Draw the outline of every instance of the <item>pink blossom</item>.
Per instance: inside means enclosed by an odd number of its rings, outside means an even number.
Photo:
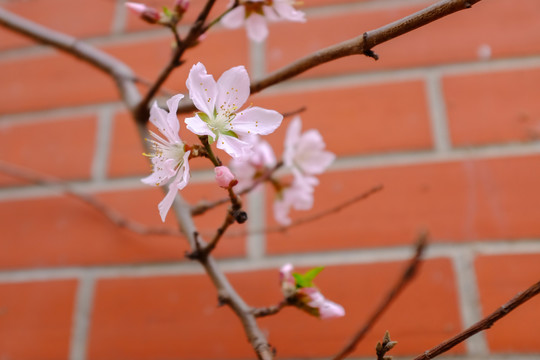
[[[296,176],[309,176],[322,174],[334,160],[336,156],[332,153],[324,150],[325,144],[320,133],[314,129],[308,130],[301,134],[302,123],[300,117],[296,116],[290,123],[288,127],[285,140],[284,153],[283,157],[284,165],[290,168]]]
[[[223,188],[227,188],[231,187],[231,183],[236,180],[234,174],[230,171],[228,167],[224,166],[218,166],[214,168],[216,180],[219,186]]]
[[[343,307],[338,304],[326,299],[318,289],[314,287],[308,287],[302,288],[297,290],[298,297],[300,301],[303,304],[302,308],[310,313],[312,313],[322,319],[328,319],[337,317],[341,317],[345,315],[345,311]]]
[[[164,199],[159,203],[158,208],[163,222],[175,198],[177,191],[183,189],[188,183],[190,176],[188,160],[191,151],[185,151],[185,146],[178,134],[180,126],[176,114],[179,102],[184,96],[180,94],[174,96],[167,101],[169,112],[159,108],[155,102],[150,110],[150,122],[158,128],[165,138],[162,137],[151,131],[149,132],[154,139],[149,139],[153,152],[150,154],[144,154],[151,158],[153,167],[153,173],[149,176],[142,179],[143,183],[153,186],[160,186],[169,183],[169,190]]]
[[[305,22],[305,14],[297,10],[292,6],[294,2],[293,0],[242,0],[240,5],[231,10],[222,18],[221,23],[228,28],[239,28],[245,24],[248,37],[254,41],[259,42],[263,41],[268,35],[267,21],[277,21],[284,20],[296,22]],[[232,7],[235,1],[231,1],[229,6]]]
[[[276,159],[272,148],[269,143],[265,141],[258,135],[243,136],[242,140],[252,145],[251,154],[232,159],[230,165],[237,177],[238,181],[237,189],[240,191],[252,185],[254,180],[276,165]]]
[[[175,0],[174,4],[174,8],[175,10],[178,14],[182,14],[186,12],[188,10],[190,3],[190,1],[188,0]]]
[[[238,110],[243,106],[250,94],[250,81],[246,70],[242,65],[232,68],[223,73],[216,83],[212,75],[207,74],[206,69],[202,63],[198,63],[192,67],[186,83],[190,96],[199,112],[193,117],[184,119],[188,129],[198,135],[207,135],[217,144],[217,148],[225,150],[233,159],[251,154],[252,145],[245,141],[241,140],[241,137],[251,134],[267,135],[273,132],[281,123],[283,116],[276,111],[264,109],[259,107],[249,107],[243,110]]]
[[[303,177],[295,177],[293,183],[278,193],[274,202],[273,210],[275,219],[282,225],[286,226],[291,224],[291,220],[289,216],[290,209],[293,208],[297,210],[308,210],[312,208],[313,204],[313,198],[314,186],[318,185],[318,180],[314,177],[308,176]]]

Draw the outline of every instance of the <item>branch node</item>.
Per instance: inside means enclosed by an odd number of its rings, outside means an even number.
[[[363,38],[362,53],[366,56],[373,58],[374,60],[378,60],[379,58],[379,56],[373,51],[371,49],[368,45],[367,43],[368,39],[368,33],[366,32],[363,33]]]

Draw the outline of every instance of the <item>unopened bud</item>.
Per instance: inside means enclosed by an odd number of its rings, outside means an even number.
[[[389,341],[384,347],[385,352],[387,352],[391,350],[398,342],[396,341]]]
[[[375,347],[377,353],[380,353],[381,352],[383,347],[381,343],[379,342],[377,342],[376,347],[376,349]]]
[[[229,169],[228,167],[224,166],[218,166],[214,168],[216,180],[219,186],[227,189],[237,184],[238,182],[235,177]]]
[[[392,340],[390,340],[390,335],[388,331],[386,331],[384,336],[383,339],[383,344],[385,344],[385,345]]]
[[[124,3],[131,11],[140,16],[140,18],[147,22],[154,24],[160,20],[161,16],[159,12],[154,8],[141,3],[129,2]]]
[[[181,15],[187,11],[189,7],[190,1],[188,0],[175,0],[174,4],[174,8],[178,15]]]

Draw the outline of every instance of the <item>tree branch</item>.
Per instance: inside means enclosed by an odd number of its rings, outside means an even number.
[[[496,322],[527,301],[540,293],[540,281],[539,281],[521,293],[519,293],[511,300],[486,317],[462,332],[427,351],[423,354],[416,357],[414,360],[429,360],[449,350],[475,334],[481,331],[489,329]]]
[[[373,313],[345,347],[332,359],[334,360],[340,360],[345,358],[354,351],[360,342],[371,329],[377,321],[402,291],[411,281],[417,272],[427,241],[427,233],[421,233],[416,242],[414,255],[410,260],[408,265],[405,269],[400,278],[388,293]]]
[[[87,63],[101,70],[112,77],[115,81],[119,90],[122,99],[129,109],[133,111],[139,103],[141,97],[137,88],[134,83],[137,79],[131,69],[121,61],[100,50],[73,37],[53,30],[20,17],[19,16],[0,8],[0,25],[31,38],[41,43],[50,45]]]
[[[317,51],[305,57],[295,61],[259,80],[255,80],[251,82],[251,94],[258,93],[264,89],[294,77],[308,70],[325,63],[344,57],[354,55],[366,55],[372,57],[377,57],[371,50],[376,46],[390,40],[458,11],[470,8],[481,0],[443,0],[411,15],[356,37]],[[195,110],[193,103],[185,102],[178,109],[178,113],[185,113]]]

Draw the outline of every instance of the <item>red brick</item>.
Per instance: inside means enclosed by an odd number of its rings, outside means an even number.
[[[65,179],[74,179],[89,178],[94,154],[96,123],[95,117],[91,116],[80,116],[82,117],[50,119],[28,123],[18,123],[12,122],[0,127],[0,152],[3,156],[3,160],[9,163],[33,170],[43,174]]]
[[[227,307],[218,308],[216,292],[205,275],[189,275],[185,276],[101,280],[97,287],[89,347],[89,359],[149,359],[160,358],[177,359],[181,358],[202,359],[214,358],[227,359],[246,359],[254,356],[238,321]],[[281,358],[327,357],[336,353],[362,324],[402,271],[403,263],[327,267],[319,276],[316,283],[328,298],[342,304],[348,313],[344,318],[322,321],[292,308],[286,308],[280,314],[260,321],[261,328],[268,336],[271,345],[277,348],[277,356]],[[460,325],[451,265],[447,260],[437,259],[425,263],[419,276],[394,304],[354,354],[365,356],[372,355],[374,346],[387,328],[400,343],[392,352],[397,355],[417,354],[458,332]],[[281,297],[278,285],[278,269],[254,272],[230,274],[230,280],[251,306],[266,306],[277,303]],[[343,277],[354,280],[344,285]]]
[[[0,86],[0,92],[6,95],[0,99],[0,113],[8,113],[52,108],[62,106],[88,104],[98,102],[119,100],[118,92],[114,83],[107,75],[86,63],[79,61],[68,55],[56,54],[46,55],[1,62],[0,76],[3,80]],[[177,69],[165,84],[175,92],[185,91],[185,83],[189,70],[194,63],[201,61],[206,65],[209,73],[214,74],[217,79],[223,71],[235,66],[247,63],[247,42],[243,33],[239,31],[220,31],[210,36],[199,46],[187,52],[184,58],[186,62],[183,66]],[[147,80],[154,81],[162,69],[166,66],[171,54],[171,36],[165,36],[135,43],[125,43],[105,46],[103,50],[118,58],[134,70],[137,75]],[[234,44],[234,51],[225,51],[224,44]]]
[[[350,155],[364,153],[382,152],[392,150],[409,150],[430,149],[432,144],[429,119],[425,96],[424,83],[419,81],[393,83],[346,87],[331,89],[309,89],[291,93],[282,93],[278,95],[257,97],[252,100],[254,105],[276,110],[284,113],[293,111],[305,106],[307,110],[299,114],[303,121],[303,130],[315,128],[322,134],[328,150],[340,155]],[[276,133],[266,137],[272,144],[276,153],[280,154],[289,119],[285,120]],[[336,125],[339,121],[343,125]]]
[[[538,84],[540,80],[540,69],[533,69],[452,76],[444,79],[444,92],[447,102],[449,125],[453,144],[458,146],[479,145],[494,143],[523,142],[536,140],[540,135],[540,105],[538,101]]]
[[[115,4],[113,1],[101,1],[79,2],[68,0],[48,0],[46,1],[6,1],[2,3],[2,7],[11,12],[49,28],[80,38],[84,38],[92,36],[101,35],[109,33],[112,26]],[[0,28],[0,49],[4,49],[32,45],[34,42],[23,36],[7,30]]]
[[[537,282],[540,271],[540,254],[525,254],[517,255],[481,256],[475,262],[483,315],[486,316],[496,310],[515,296]],[[486,333],[490,351],[500,353],[521,353],[525,352],[536,353],[540,352],[540,345],[537,340],[540,332],[540,325],[537,320],[540,313],[540,297],[536,296],[493,325]]]
[[[23,58],[10,61],[7,60],[0,62],[0,77],[2,81],[0,85],[0,91],[3,95],[0,99],[0,113],[10,113],[54,108],[62,106],[79,105],[118,99],[118,95],[113,81],[102,72],[89,65],[63,53],[52,53],[54,54]]]
[[[374,49],[381,57],[377,62],[365,57],[350,57],[327,64],[310,71],[308,75],[324,75],[357,71],[401,68],[470,61],[475,61],[478,57],[478,48],[483,44],[489,44],[492,50],[493,58],[537,54],[540,49],[539,41],[540,25],[536,17],[540,4],[534,0],[523,0],[518,4],[500,0],[493,0],[488,3],[483,2],[475,5],[471,10],[459,12],[379,46]],[[272,26],[268,44],[268,62],[270,70],[274,70],[296,59],[328,46],[360,35],[366,31],[374,29],[411,14],[422,8],[418,6],[399,8],[395,7],[384,10],[349,12],[342,15],[311,17],[306,24],[282,23]],[[359,24],[345,27],[343,24]],[[292,42],[290,34],[296,34]],[[330,29],[339,29],[339,31],[330,31]]]
[[[0,267],[5,269],[27,267],[46,267],[84,265],[179,261],[184,259],[184,255],[188,248],[186,240],[182,237],[140,235],[116,227],[100,213],[77,199],[60,197],[40,199],[0,202],[0,224],[5,234],[0,241]],[[129,219],[145,224],[154,225],[161,225],[157,207],[164,195],[157,187],[148,189],[99,194],[100,199]],[[238,256],[243,254],[244,244],[242,237],[224,239],[220,244],[216,253],[220,256]],[[201,234],[206,235],[215,231],[223,220],[223,206],[208,215],[197,219],[197,223],[202,223]],[[209,190],[190,185],[189,189],[183,193],[196,193],[198,198],[202,198],[202,193],[212,194]],[[171,213],[166,223],[171,227],[174,222]]]
[[[247,49],[247,41],[242,31],[238,30],[230,31],[215,31],[197,46],[187,51],[184,56],[185,63],[174,71],[172,75],[165,84],[165,87],[175,93],[186,92],[185,83],[192,65],[200,61],[205,65],[209,73],[217,80],[222,73],[232,67],[239,65],[247,65],[248,60]],[[155,80],[161,71],[167,64],[172,53],[171,47],[172,37],[168,35],[134,43],[117,44],[106,46],[105,50],[125,62],[135,71],[137,75],[151,81]]]
[[[301,218],[333,207],[379,184],[384,185],[384,189],[370,198],[347,209],[314,222],[293,228],[283,233],[272,233],[268,235],[268,252],[281,253],[401,245],[409,243],[421,229],[428,229],[434,242],[450,242],[483,241],[499,239],[508,240],[540,236],[537,222],[540,215],[538,205],[540,197],[537,187],[540,171],[536,165],[540,159],[537,155],[477,160],[470,160],[345,171],[329,173],[321,177],[321,184],[315,189],[315,208],[308,212],[292,212],[292,219]],[[273,192],[269,191],[269,201],[273,201]],[[268,211],[269,218],[273,217],[271,207]]]
[[[36,359],[51,360],[68,359],[69,355],[70,337],[72,325],[72,317],[74,305],[74,298],[77,285],[76,280],[56,280],[58,281],[14,283],[8,283],[0,284],[0,307],[1,311],[0,332],[0,358],[5,359],[32,360]]]

